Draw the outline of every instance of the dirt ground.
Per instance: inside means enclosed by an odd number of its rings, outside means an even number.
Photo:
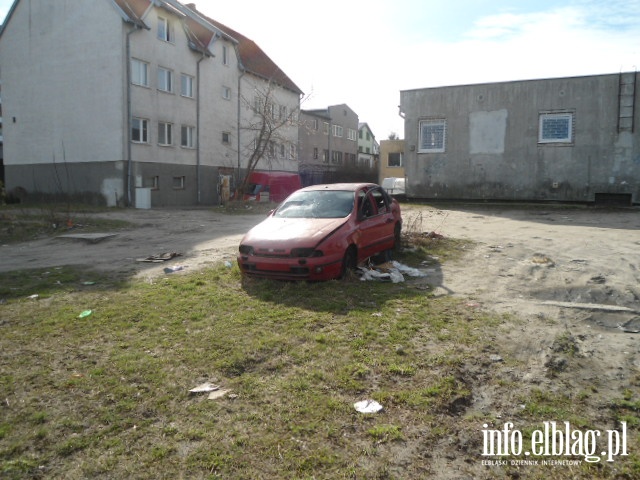
[[[552,322],[555,328],[570,328],[586,335],[584,349],[614,360],[611,368],[640,367],[640,357],[634,332],[640,328],[640,209],[606,210],[586,207],[474,205],[432,208],[410,205],[403,209],[405,228],[472,240],[476,243],[462,261],[428,267],[426,281],[434,288],[437,295],[456,295],[468,298],[483,307],[504,313],[514,313],[531,323],[526,328],[544,328],[545,335],[529,335],[521,341],[528,343],[521,350],[523,357],[542,350]],[[242,235],[265,217],[263,213],[230,215],[212,208],[183,209],[115,210],[97,215],[107,218],[128,220],[137,227],[104,233],[112,236],[88,236],[79,228],[68,231],[60,236],[1,246],[0,271],[68,265],[89,265],[93,268],[142,278],[164,274],[164,268],[177,266],[189,271],[221,261],[235,262],[235,254]],[[181,254],[167,263],[150,263],[137,260],[165,252]],[[76,223],[83,224],[84,218],[77,218]]]
[[[463,296],[470,308],[482,308],[519,317],[517,328],[501,333],[494,346],[501,356],[523,362],[526,368],[514,371],[507,362],[501,364],[505,375],[519,384],[519,389],[536,388],[552,391],[569,388],[579,391],[591,386],[603,406],[612,398],[620,398],[640,369],[640,254],[640,209],[606,210],[586,207],[534,206],[459,205],[438,208],[407,206],[403,210],[405,226],[474,242],[462,261],[435,263],[426,267],[428,275],[422,282],[427,282],[435,295]],[[144,278],[164,274],[163,268],[181,266],[188,272],[221,261],[235,262],[235,253],[242,234],[264,218],[263,214],[228,215],[211,208],[191,209],[118,210],[100,215],[128,220],[138,226],[110,233],[116,235],[97,241],[59,237],[1,246],[0,271],[74,264]],[[520,407],[503,396],[494,396],[491,385],[483,389],[481,377],[475,389],[471,409],[508,419],[509,412]],[[579,357],[579,365],[559,381],[548,375],[549,367],[562,371],[562,355],[553,343],[564,331],[572,335]],[[164,263],[145,263],[136,260],[164,252],[176,252],[182,255]],[[66,233],[82,235],[82,228]]]

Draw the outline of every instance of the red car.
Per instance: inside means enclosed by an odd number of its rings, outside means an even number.
[[[237,261],[243,274],[250,276],[285,279],[324,280],[342,277],[348,269],[354,269],[358,263],[369,257],[388,251],[399,243],[402,223],[400,207],[397,201],[378,185],[367,183],[318,185],[304,188],[293,193],[262,222],[250,230],[241,241]]]

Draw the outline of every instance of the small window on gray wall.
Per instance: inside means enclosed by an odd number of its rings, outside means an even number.
[[[446,119],[427,119],[419,121],[419,153],[441,153],[445,151],[446,139]]]
[[[573,126],[574,120],[572,112],[562,112],[560,113],[542,113],[539,117],[539,143],[573,143]]]

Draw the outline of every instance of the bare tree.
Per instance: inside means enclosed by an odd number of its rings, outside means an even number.
[[[294,106],[279,103],[276,94],[280,87],[271,81],[264,83],[264,88],[257,86],[253,89],[254,98],[241,97],[241,102],[254,114],[240,126],[241,130],[250,134],[242,137],[251,139],[244,146],[246,161],[244,167],[244,176],[238,187],[239,199],[248,190],[250,174],[258,167],[261,160],[271,168],[280,148],[286,148],[287,144],[290,150],[284,154],[290,156],[292,143],[297,154],[297,141],[293,144],[291,138],[297,139],[297,135],[291,136],[292,130],[297,132],[301,100]]]

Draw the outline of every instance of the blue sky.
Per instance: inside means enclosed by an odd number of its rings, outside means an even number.
[[[451,85],[610,73],[640,69],[640,0],[555,0],[325,0],[320,4],[310,4],[296,0],[244,0],[236,2],[221,2],[217,0],[192,0],[202,12],[253,39],[298,85],[306,95],[302,108],[322,108],[329,105],[346,103],[371,127],[378,140],[386,139],[391,130],[404,137],[403,124],[398,114],[399,91],[408,89]],[[4,17],[13,1],[0,0],[0,16]],[[312,5],[320,5],[322,9],[313,9]]]

